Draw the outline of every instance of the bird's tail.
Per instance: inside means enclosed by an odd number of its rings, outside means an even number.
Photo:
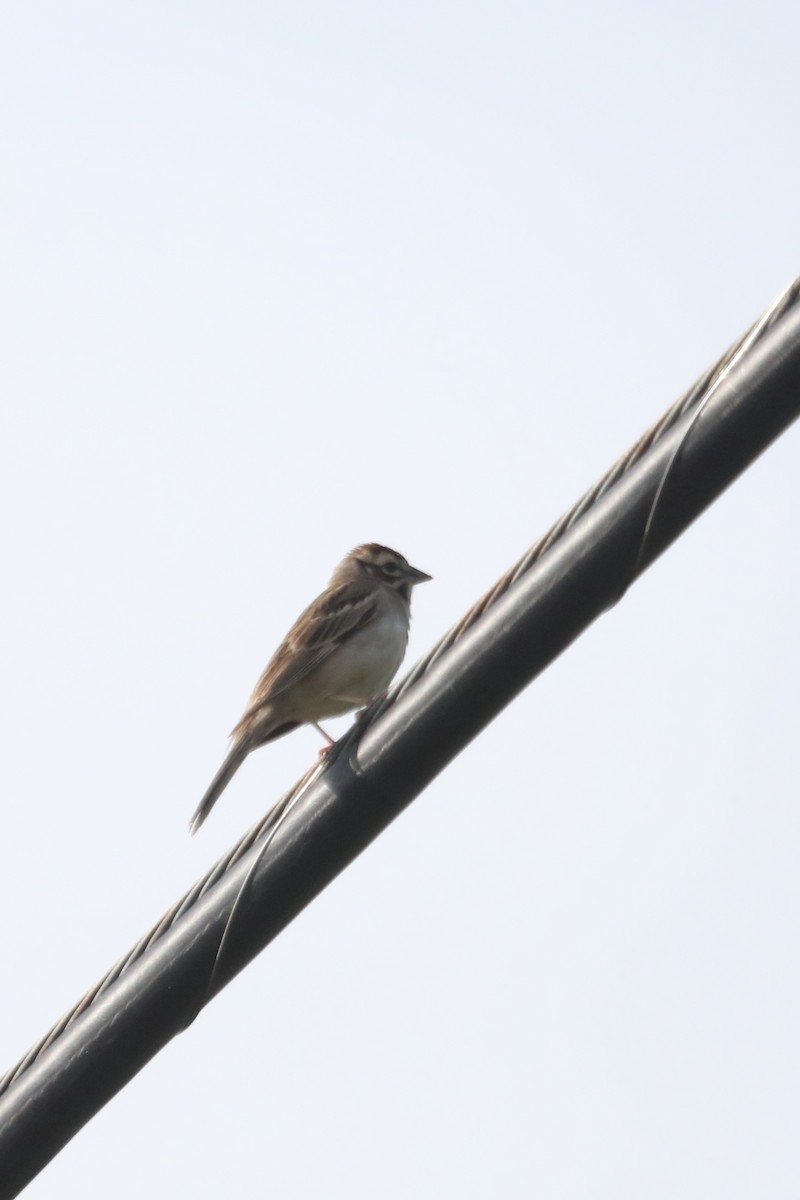
[[[252,748],[252,744],[246,738],[234,743],[213,779],[190,821],[189,828],[192,834],[196,833],[205,820],[217,800]]]
[[[212,781],[191,819],[189,826],[191,834],[195,834],[205,820],[217,800],[248,754],[257,747],[281,737],[298,727],[302,723],[297,721],[285,721],[277,724],[272,705],[263,705],[259,708],[248,710],[232,732],[233,743],[227,755]]]

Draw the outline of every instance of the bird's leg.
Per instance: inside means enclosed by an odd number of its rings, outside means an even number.
[[[326,740],[328,744],[320,750],[319,757],[322,758],[328,754],[336,742],[322,727],[318,722],[310,722],[321,734]]]
[[[363,725],[368,715],[372,713],[376,707],[384,702],[388,695],[388,688],[378,695],[372,698],[372,700],[357,713],[356,720],[356,725],[359,727]]]

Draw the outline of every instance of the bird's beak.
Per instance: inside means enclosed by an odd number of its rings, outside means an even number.
[[[432,580],[432,576],[409,565],[408,577],[412,584],[412,585]]]

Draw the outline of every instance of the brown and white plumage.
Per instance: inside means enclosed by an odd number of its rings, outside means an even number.
[[[404,657],[409,630],[411,589],[431,577],[411,566],[401,554],[372,542],[355,548],[337,567],[326,590],[298,618],[257,683],[246,710],[233,731],[231,748],[189,823],[195,833],[238,768],[252,750],[306,723],[314,724],[364,706],[385,691]]]

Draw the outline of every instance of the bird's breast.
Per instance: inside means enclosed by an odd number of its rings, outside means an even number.
[[[408,635],[408,614],[397,605],[386,606],[369,626],[343,643],[326,662],[321,670],[318,684],[326,698],[327,716],[334,716],[364,705],[384,692],[399,668],[405,653]]]

